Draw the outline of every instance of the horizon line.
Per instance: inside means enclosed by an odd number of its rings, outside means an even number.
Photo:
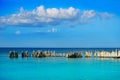
[[[1,48],[120,48],[120,47],[0,47]]]

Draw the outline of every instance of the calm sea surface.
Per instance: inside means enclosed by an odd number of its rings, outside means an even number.
[[[25,58],[21,58],[20,55],[18,59],[10,59],[9,56],[9,50],[16,50],[20,53],[23,50],[28,50],[31,54],[33,50],[46,50],[55,51],[58,53],[63,53],[73,51],[83,51],[83,52],[87,50],[93,51],[98,50],[103,50],[114,51],[117,49],[113,48],[39,48],[18,48],[0,48],[0,80],[120,80],[120,59],[104,58],[106,59],[98,58],[80,58],[70,59],[62,57],[56,57],[38,58],[31,58],[33,57]]]

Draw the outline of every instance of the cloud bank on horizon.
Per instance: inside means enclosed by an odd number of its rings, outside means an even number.
[[[31,11],[24,10],[23,6],[22,8],[21,6],[20,11],[19,13],[15,13],[7,16],[1,16],[0,19],[0,25],[1,25],[0,27],[4,27],[2,28],[9,26],[28,26],[32,27],[37,26],[37,27],[50,26],[63,24],[67,24],[69,26],[74,26],[78,24],[80,25],[83,24],[87,24],[90,20],[98,18],[99,19],[108,19],[114,16],[114,15],[107,12],[98,12],[94,10],[81,10],[73,7],[65,8],[46,8],[42,5],[39,6],[35,9],[34,9]]]

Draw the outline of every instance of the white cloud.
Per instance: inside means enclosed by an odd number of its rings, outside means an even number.
[[[21,34],[21,30],[20,32],[19,30],[14,33],[18,35]]]
[[[85,10],[81,16],[81,18],[88,18],[88,19],[96,17],[97,13],[93,10],[86,10],[86,12]]]
[[[52,31],[53,32],[57,32],[57,28],[52,28],[51,32]]]
[[[54,28],[51,29],[46,31],[49,33],[50,32],[55,33],[53,32],[57,32],[57,28],[52,27]]]
[[[0,25],[3,25],[1,26],[0,27],[11,25],[14,26],[16,25],[21,26],[47,26],[56,25],[65,24],[72,25],[81,24],[85,23],[85,21],[96,18],[96,17],[104,19],[108,18],[107,19],[112,17],[113,15],[106,12],[105,13],[103,12],[98,12],[94,10],[85,10],[81,11],[80,9],[72,8],[74,7],[64,8],[44,8],[44,6],[40,6],[35,9],[31,11],[25,11],[23,7],[20,8],[20,12],[15,14],[12,14],[8,16],[4,16],[0,17]]]
[[[57,32],[57,28],[53,27],[52,28],[45,30],[47,29],[43,30],[36,30],[35,33],[53,33]]]
[[[108,12],[103,12],[105,13],[100,14],[102,13],[97,13],[101,16],[98,16],[102,19],[108,19],[114,16],[113,14],[109,14]]]

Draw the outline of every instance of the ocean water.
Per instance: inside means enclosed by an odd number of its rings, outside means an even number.
[[[19,58],[10,59],[9,56],[9,50],[17,50],[20,54],[21,50],[28,50],[31,54],[32,52],[32,50],[50,50],[55,51],[59,53],[73,51],[81,51],[92,50],[90,51],[99,50],[106,50],[111,51],[116,50],[115,48],[111,48],[109,49],[105,48],[105,49],[98,48],[94,49],[94,48],[89,49],[73,48],[35,48],[0,48],[0,80],[120,80],[120,59],[104,58],[78,58],[70,59],[62,57],[55,57],[37,58],[31,58],[33,57],[25,58],[21,58],[19,55]]]

